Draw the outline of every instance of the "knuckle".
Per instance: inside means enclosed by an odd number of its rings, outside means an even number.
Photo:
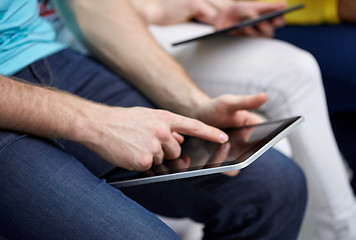
[[[153,141],[151,142],[151,146],[150,148],[152,149],[150,149],[154,155],[158,154],[161,150],[161,144],[157,141]]]
[[[139,168],[136,170],[144,171],[149,170],[152,165],[152,158],[148,153],[147,155],[143,155],[139,161],[138,164],[137,168]]]
[[[179,147],[175,149],[172,155],[173,156],[171,157],[175,159],[180,157],[181,153],[181,148]]]
[[[158,157],[154,160],[153,165],[159,165],[163,163],[163,158],[162,157]]]
[[[230,94],[225,94],[221,95],[218,99],[219,99],[219,103],[223,105],[226,105],[234,101],[234,96]]]
[[[170,132],[165,126],[158,126],[155,130],[155,134],[157,138],[161,141],[168,141],[171,133]]]
[[[156,113],[158,118],[163,120],[166,121],[170,120],[173,114],[171,112],[164,110],[156,110]]]

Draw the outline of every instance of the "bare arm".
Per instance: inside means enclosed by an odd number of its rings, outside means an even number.
[[[0,128],[36,134],[36,135],[49,138],[61,138],[80,142],[82,140],[80,135],[85,124],[83,120],[88,118],[88,113],[94,104],[66,93],[53,89],[43,88],[35,85],[13,80],[0,75],[0,87],[1,91],[0,98]],[[82,110],[87,109],[87,111]]]
[[[168,25],[185,22],[189,19],[194,18],[198,20],[212,25],[217,29],[222,29],[233,25],[244,20],[257,17],[262,14],[272,11],[279,10],[286,8],[286,2],[268,3],[253,1],[216,0],[172,0],[168,1],[164,0],[130,0],[136,10],[145,22],[149,24]],[[285,25],[283,17],[273,18],[273,21],[265,21],[261,23],[255,28],[246,28],[243,30],[235,33],[251,36],[258,36],[273,37],[275,28]]]
[[[121,74],[158,105],[162,108],[204,121],[212,126],[223,127],[237,126],[259,122],[261,118],[240,109],[256,109],[265,102],[267,98],[265,94],[253,96],[225,96],[215,99],[211,99],[201,90],[195,84],[189,77],[181,66],[174,61],[156,42],[148,31],[145,24],[127,0],[67,0],[65,1],[56,1],[62,13],[67,13],[65,18],[69,24],[94,55],[103,61],[114,71]],[[134,169],[147,169],[148,164],[141,165],[146,162],[159,163],[165,155],[171,158],[178,157],[180,149],[177,145],[178,140],[171,138],[174,132],[197,136],[214,141],[226,142],[226,135],[217,129],[206,126],[192,120],[163,111],[156,111],[144,109],[133,109],[118,117],[108,118],[117,120],[108,122],[109,130],[105,133],[113,133],[118,135],[101,142],[109,143],[106,147],[99,143],[86,145],[111,162],[115,162],[115,158],[112,154],[116,152],[118,148],[117,144],[112,143],[120,142],[128,143],[127,148],[132,150],[125,159],[135,156],[140,160],[138,166],[134,164],[127,164],[124,160],[124,165],[118,165],[127,168],[134,166]],[[141,159],[148,159],[141,155],[143,150],[147,151],[150,161]],[[141,121],[138,119],[153,119],[158,121]],[[146,137],[141,136],[143,132],[149,133]],[[129,141],[122,136],[134,138]],[[121,131],[112,131],[119,127]],[[112,138],[119,138],[112,142]],[[136,111],[135,116],[131,111]],[[138,132],[143,127],[144,131]],[[140,146],[146,146],[142,150]],[[109,116],[107,113],[102,116]]]
[[[194,17],[194,9],[193,7],[196,1],[197,0],[172,0],[168,1],[164,0],[130,0],[133,6],[145,22],[146,24],[150,24],[167,25],[185,22],[190,18]],[[207,8],[206,11],[211,14],[215,13],[214,9]]]
[[[177,158],[180,153],[180,145],[182,138],[177,133],[191,135],[222,143],[227,141],[227,136],[218,129],[208,126],[196,120],[176,115],[166,111],[141,108],[126,108],[112,107],[88,101],[58,90],[45,88],[13,80],[0,75],[0,129],[14,130],[49,138],[59,138],[78,142],[83,144],[111,163],[118,166],[132,170],[146,170],[153,164],[160,164],[163,158],[169,159]]]
[[[57,1],[59,8],[64,12],[68,11],[76,17],[69,24],[70,26],[79,26],[82,35],[82,39],[91,51],[95,55],[109,66],[115,72],[120,74],[133,83],[139,90],[145,94],[160,107],[169,110],[185,115],[190,116],[194,115],[193,110],[199,105],[209,100],[208,96],[196,86],[186,73],[184,69],[171,58],[156,42],[148,31],[145,24],[127,0],[106,0],[102,1],[92,0],[73,0],[71,1]],[[73,21],[77,20],[78,25]]]

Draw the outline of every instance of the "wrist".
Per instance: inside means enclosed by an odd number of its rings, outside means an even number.
[[[131,4],[135,10],[145,23],[148,24],[155,23],[157,20],[157,18],[160,14],[160,9],[156,1],[146,1],[145,0],[144,5],[142,0],[130,0]]]
[[[181,66],[177,66],[180,68],[180,71],[169,71],[171,72],[175,72],[176,74],[169,76],[163,77],[163,79],[167,79],[170,82],[166,82],[165,88],[161,88],[159,92],[160,94],[156,101],[154,101],[158,106],[162,108],[176,113],[182,115],[192,118],[196,118],[197,113],[196,112],[200,106],[205,104],[212,99],[201,89],[197,85],[185,71]],[[163,73],[161,76],[165,76]]]
[[[208,103],[211,99],[207,94],[201,91],[202,92],[198,92],[191,95],[191,104],[189,110],[189,111],[186,115],[186,116],[197,119],[198,117],[198,111],[200,108],[202,106]]]
[[[74,119],[72,123],[67,130],[67,135],[66,139],[76,142],[84,144],[89,143],[95,143],[99,139],[100,133],[100,121],[101,123],[100,117],[105,116],[105,112],[103,111],[106,106],[92,102],[83,101],[80,105],[75,114]]]

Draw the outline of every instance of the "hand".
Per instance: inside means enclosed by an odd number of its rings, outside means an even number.
[[[259,116],[246,110],[253,110],[259,107],[267,101],[267,96],[264,92],[260,94],[256,95],[234,96],[236,95],[223,95],[217,98],[213,99],[206,103],[200,106],[196,111],[196,117],[204,122],[216,127],[223,128],[236,127],[257,124],[263,122],[263,119]],[[219,154],[213,158],[213,162],[226,160],[226,155],[230,148],[230,143],[225,143],[218,152]],[[229,176],[235,176],[239,173],[239,169],[235,171],[226,172],[222,173]],[[249,136],[246,132],[246,137],[250,137]]]
[[[286,8],[287,6],[285,2],[271,3],[244,1],[222,0],[148,0],[131,0],[131,2],[137,11],[143,18],[146,22],[150,24],[169,25],[186,22],[188,19],[195,18],[200,21],[213,25],[217,29],[226,28],[244,20],[257,17],[265,13]],[[273,36],[275,28],[285,25],[283,17],[277,17],[270,21],[261,22],[256,28],[248,27],[243,30],[232,32],[235,34],[242,34],[250,36],[265,36],[269,37]]]
[[[141,173],[145,176],[156,176],[158,175],[172,173],[185,172],[186,170],[189,166],[191,161],[189,157],[187,156],[181,156],[177,159],[171,160],[165,160],[162,164],[152,167],[147,171]]]
[[[356,23],[356,1],[354,0],[339,0],[338,10],[340,19],[343,21],[349,22]]]
[[[196,118],[212,126],[220,128],[225,128],[242,126],[260,123],[263,122],[262,118],[255,114],[246,110],[254,110],[258,108],[267,101],[267,95],[263,93],[256,95],[246,95],[242,96],[228,95],[223,95],[217,98],[211,100],[205,103],[200,105],[196,110],[195,115]]]
[[[161,164],[163,159],[175,159],[179,157],[181,149],[179,144],[183,141],[183,137],[178,133],[194,136],[215,142],[222,143],[228,141],[228,136],[220,130],[205,124],[199,121],[171,113],[167,111],[150,109],[137,107],[135,108],[119,108],[100,106],[100,109],[95,109],[90,119],[90,124],[83,129],[89,129],[89,134],[86,134],[83,144],[109,162],[120,167],[132,170],[143,171],[147,170],[154,164],[156,165]]]
[[[237,2],[229,0],[196,0],[192,1],[193,9],[196,8],[194,17],[203,22],[206,22],[214,26],[219,30],[233,25],[247,19],[255,18],[263,14],[273,11],[284,9],[287,7],[286,2],[268,3],[253,1],[239,1]],[[272,20],[262,22],[255,27],[249,27],[242,30],[232,32],[235,34],[241,34],[249,36],[259,36],[272,37],[274,34],[275,27],[280,27],[284,25],[284,21],[283,17],[277,17]]]

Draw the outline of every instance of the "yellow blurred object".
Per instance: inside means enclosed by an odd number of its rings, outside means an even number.
[[[306,6],[305,9],[296,11],[296,12],[286,14],[285,16],[287,23],[292,24],[296,24],[309,25],[325,23],[332,24],[336,24],[340,22],[338,15],[338,0],[287,0],[289,7],[301,3],[305,3]],[[281,0],[259,0],[265,2],[277,2]]]

